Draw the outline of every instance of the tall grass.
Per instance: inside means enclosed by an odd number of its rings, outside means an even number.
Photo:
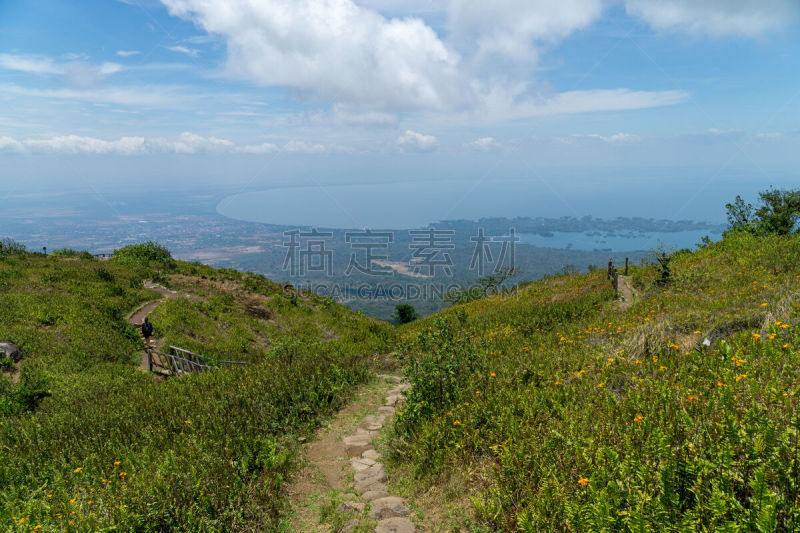
[[[800,335],[797,324],[800,282],[800,238],[732,236],[721,242],[673,257],[671,284],[661,287],[656,266],[637,269],[632,273],[641,295],[627,312],[619,312],[602,274],[562,276],[527,285],[514,297],[497,297],[466,304],[408,326],[404,331],[403,368],[415,387],[396,425],[395,457],[411,464],[418,477],[431,484],[457,473],[466,478],[475,518],[488,531],[796,531],[800,529],[800,386]]]
[[[134,254],[102,262],[67,253],[65,258],[18,254],[0,259],[0,338],[17,343],[25,354],[18,383],[0,374],[0,529],[73,531],[262,531],[276,528],[283,503],[281,485],[293,466],[299,436],[308,436],[320,419],[338,408],[369,374],[370,355],[388,349],[389,329],[330,302],[297,293],[294,305],[281,288],[260,277]],[[142,288],[142,279],[155,278],[193,295],[190,299],[170,300],[151,316],[157,332],[169,341],[216,358],[247,360],[249,365],[157,382],[136,368],[143,347],[135,330],[124,321],[128,313],[142,303],[160,296]],[[289,358],[274,349],[292,338],[300,343]]]

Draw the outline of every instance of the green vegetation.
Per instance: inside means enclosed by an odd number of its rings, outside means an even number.
[[[334,412],[371,373],[372,355],[389,351],[391,327],[351,312],[333,301],[286,289],[259,276],[173,261],[163,249],[152,243],[119,250],[112,260],[100,261],[69,252],[50,257],[16,251],[4,243],[0,266],[0,337],[19,345],[25,359],[0,371],[0,529],[30,531],[37,525],[44,531],[216,531],[277,529],[282,508],[281,485],[295,462],[298,436],[308,437],[322,417]],[[166,302],[150,315],[158,337],[217,359],[247,360],[250,365],[159,381],[137,369],[143,345],[134,327],[126,324],[127,313],[160,296],[142,287],[144,279],[155,279],[190,296]]]
[[[329,299],[274,283],[258,275],[176,261],[156,242],[121,248],[106,262],[72,250],[59,250],[47,257],[5,240],[0,251],[0,339],[20,346],[24,360],[0,362],[0,523],[12,530],[232,531],[282,529],[283,482],[295,465],[299,437],[308,438],[323,419],[341,407],[386,359],[374,356],[395,352],[412,388],[396,419],[389,457],[414,475],[417,491],[438,484],[452,507],[472,509],[469,527],[475,531],[800,531],[800,319],[800,240],[795,191],[766,191],[757,210],[739,198],[728,206],[732,226],[720,243],[704,242],[697,250],[655,254],[655,262],[629,269],[636,296],[630,308],[621,309],[604,269],[582,274],[568,267],[561,274],[504,291],[505,273],[475,281],[480,298],[467,289],[455,295],[453,307],[421,320],[409,304],[396,306],[399,329],[357,314]],[[158,340],[203,354],[212,361],[239,360],[249,364],[159,381],[137,368],[143,346],[127,315],[160,295],[143,287],[143,280],[154,280],[181,294],[160,304],[150,315]]]
[[[800,190],[783,190],[769,189],[758,194],[761,204],[757,210],[738,195],[732,203],[726,204],[729,227],[728,232],[738,232],[743,231],[758,235],[787,235],[797,231],[797,223],[800,218]]]
[[[632,268],[631,276],[639,293],[630,309],[620,312],[604,272],[559,276],[521,286],[516,293],[465,303],[403,327],[401,361],[413,388],[395,427],[394,460],[408,462],[422,487],[462,480],[460,492],[469,495],[476,519],[484,531],[797,531],[800,527],[800,387],[800,330],[796,295],[800,289],[800,236],[754,236],[746,232],[732,232],[722,241],[671,255],[667,285],[659,265]],[[454,499],[452,506],[464,506],[464,499]]]
[[[393,315],[394,320],[399,324],[406,324],[418,319],[419,316],[414,307],[408,304],[400,304],[395,307],[395,311]]]

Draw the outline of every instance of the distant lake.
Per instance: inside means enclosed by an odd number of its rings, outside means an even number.
[[[717,240],[722,236],[718,233],[713,233],[708,230],[690,230],[677,232],[627,232],[623,231],[609,232],[553,232],[553,236],[544,236],[536,234],[519,234],[520,242],[540,247],[583,250],[607,250],[618,252],[649,250],[663,246],[666,250],[687,248],[692,249],[706,236],[713,240]]]
[[[660,201],[639,200],[619,208],[591,191],[578,195],[565,196],[548,194],[548,189],[535,182],[493,180],[479,181],[430,180],[353,185],[327,185],[281,188],[237,194],[224,199],[217,205],[217,212],[233,219],[299,228],[374,229],[404,229],[425,227],[440,220],[474,220],[493,217],[544,216],[559,217],[567,213],[579,217],[589,213],[595,216],[639,216],[671,219],[673,212],[660,212],[654,207],[671,203],[670,195],[663,191],[648,191]],[[521,235],[521,242],[541,247],[570,248],[581,250],[610,249],[616,252],[653,249],[663,244],[665,248],[693,248],[705,234],[714,239],[720,237],[705,230],[645,233],[620,231],[597,234],[577,232],[557,232],[551,238],[533,234]]]

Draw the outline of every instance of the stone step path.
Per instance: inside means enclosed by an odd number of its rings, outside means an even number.
[[[375,533],[412,533],[416,531],[415,525],[410,521],[411,510],[406,506],[403,498],[391,495],[386,484],[388,477],[383,464],[379,461],[381,456],[372,445],[372,440],[392,417],[404,401],[404,392],[410,388],[409,384],[396,376],[378,376],[393,381],[396,386],[387,393],[385,404],[377,409],[377,413],[365,416],[362,423],[343,439],[346,452],[350,460],[350,467],[354,475],[354,489],[363,501],[346,501],[340,504],[338,511],[342,513],[351,513],[368,517],[378,521]],[[345,533],[355,530],[361,521],[357,518],[353,518],[342,526],[340,532]]]

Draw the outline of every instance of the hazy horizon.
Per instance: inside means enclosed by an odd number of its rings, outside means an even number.
[[[376,0],[270,0],[211,3],[194,0],[91,0],[77,4],[40,0],[3,2],[0,13],[0,196],[69,190],[90,196],[120,195],[128,191],[212,192],[222,198],[252,191],[307,187],[319,190],[353,185],[390,191],[416,182],[437,190],[450,183],[451,193],[427,199],[439,220],[456,211],[462,216],[634,216],[723,221],[725,203],[739,193],[751,200],[767,186],[791,187],[800,161],[800,109],[796,104],[800,75],[794,62],[800,47],[800,6],[794,1],[576,0],[561,2],[506,0],[497,3]],[[415,210],[413,203],[398,204],[378,193],[354,198],[354,204],[379,208]],[[462,188],[492,189],[478,208],[463,209]],[[530,201],[530,213],[522,212],[520,193]]]

